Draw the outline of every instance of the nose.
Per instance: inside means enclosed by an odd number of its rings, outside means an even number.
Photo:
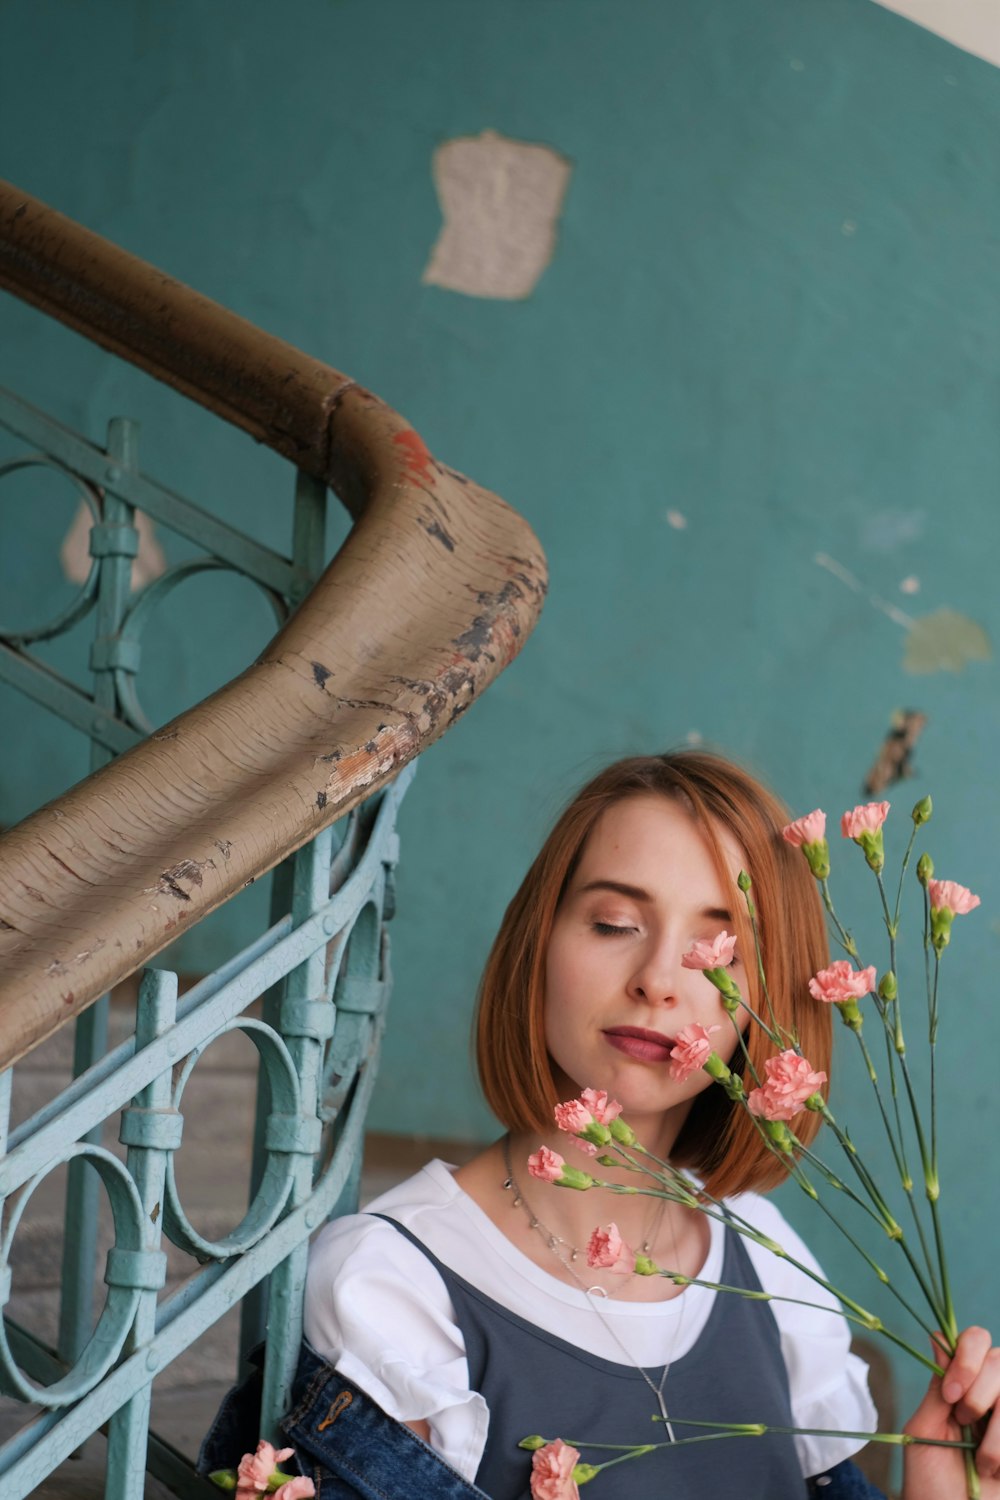
[[[679,990],[686,972],[680,964],[681,948],[674,942],[666,939],[649,943],[645,950],[641,953],[629,979],[628,992],[633,999],[649,1004],[675,1005],[679,998]]]

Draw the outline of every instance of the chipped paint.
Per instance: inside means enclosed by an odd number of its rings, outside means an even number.
[[[424,483],[432,483],[434,464],[431,454],[417,432],[411,428],[393,433],[392,440],[409,474]]]
[[[450,552],[454,552],[455,548],[454,540],[436,519],[420,516],[418,521],[423,530],[442,545]]]
[[[312,671],[314,681],[318,687],[325,691],[325,684],[332,674],[332,670],[313,660],[310,664]]]
[[[995,65],[1000,65],[1000,27],[995,0],[874,0],[880,5],[931,31],[964,50]],[[944,81],[954,84],[954,75],[947,74]]]
[[[471,296],[508,300],[528,298],[553,257],[556,241],[556,225],[571,173],[571,162],[549,146],[513,140],[487,129],[477,137],[458,137],[439,146],[433,156],[433,175],[444,222],[422,277],[422,282]]]
[[[917,741],[927,722],[927,716],[919,710],[898,710],[893,714],[891,726],[881,746],[877,757],[863,783],[863,790],[870,796],[876,796],[896,782],[914,775],[913,752]]]
[[[968,662],[992,660],[992,648],[986,630],[970,617],[946,607],[920,617],[911,616],[870,589],[848,569],[827,554],[818,552],[813,558],[816,563],[907,632],[903,669],[916,675],[943,671],[961,671]]]
[[[687,528],[688,524],[687,518],[679,511],[671,509],[666,512],[666,519],[668,524],[675,530],[683,530]]]
[[[900,581],[899,588],[902,593],[909,595],[913,595],[919,592],[921,586],[920,581],[916,576],[910,575]]]
[[[64,574],[69,581],[82,585],[88,577],[93,563],[89,548],[93,517],[86,503],[82,500],[62,544],[59,555]],[[167,564],[152,521],[145,513],[137,510],[134,514],[134,525],[138,535],[138,552],[132,564],[130,578],[130,591],[135,592],[165,572]]]
[[[992,650],[988,635],[982,626],[964,614],[944,607],[916,620],[908,635],[903,667],[908,673],[923,674],[944,671],[961,672],[969,662],[992,660]]]

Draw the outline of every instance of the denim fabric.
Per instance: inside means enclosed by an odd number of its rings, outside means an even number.
[[[486,1493],[464,1479],[407,1427],[389,1418],[373,1401],[303,1343],[292,1391],[293,1407],[281,1422],[283,1445],[292,1445],[296,1454],[281,1467],[313,1478],[317,1500],[490,1500]],[[262,1346],[250,1356],[256,1368],[242,1384],[229,1391],[202,1445],[197,1467],[203,1475],[220,1468],[235,1468],[244,1453],[254,1451],[259,1437]]]
[[[315,1483],[317,1500],[490,1500],[486,1492],[469,1483],[405,1426],[392,1420],[366,1395],[317,1355],[308,1345],[303,1345],[292,1391],[293,1407],[280,1425],[284,1441],[296,1454],[281,1467],[310,1476]],[[202,1475],[221,1468],[235,1468],[244,1453],[255,1451],[260,1432],[262,1345],[250,1357],[255,1368],[246,1380],[228,1393],[202,1445],[197,1467]],[[807,1489],[811,1500],[886,1500],[849,1460],[810,1480]]]
[[[869,1482],[855,1464],[848,1460],[835,1466],[824,1474],[813,1478],[809,1482],[809,1495],[817,1500],[887,1500],[882,1492]]]

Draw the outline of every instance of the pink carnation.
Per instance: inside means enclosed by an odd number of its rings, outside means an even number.
[[[530,1489],[532,1500],[579,1500],[579,1490],[572,1476],[573,1470],[580,1457],[579,1451],[557,1438],[554,1442],[546,1445],[533,1453]]]
[[[814,843],[825,837],[826,815],[820,808],[791,822],[782,829],[782,837],[789,843],[797,847],[807,843]]]
[[[531,1175],[543,1181],[552,1183],[558,1181],[561,1176],[565,1162],[562,1156],[543,1145],[539,1150],[528,1158],[528,1168]]]
[[[805,1101],[816,1092],[827,1079],[827,1073],[814,1071],[808,1060],[787,1049],[776,1057],[768,1058],[765,1063],[766,1079],[764,1085],[751,1091],[748,1097],[748,1107],[752,1113],[770,1120],[788,1121],[800,1113]]]
[[[722,1028],[716,1024],[707,1028],[700,1023],[693,1023],[680,1031],[670,1053],[670,1075],[673,1080],[683,1082],[697,1070],[702,1068],[712,1050],[710,1036]]]
[[[571,1144],[583,1153],[591,1157],[596,1156],[598,1149],[596,1145],[589,1141],[578,1136],[571,1136]]]
[[[277,1451],[271,1443],[260,1439],[255,1455],[247,1454],[240,1460],[237,1473],[238,1486],[237,1493],[240,1500],[244,1497],[266,1493],[271,1474],[278,1465],[293,1454],[294,1448],[288,1447]]]
[[[590,1237],[587,1247],[587,1263],[591,1268],[612,1270],[627,1275],[633,1273],[635,1262],[635,1254],[621,1236],[616,1224],[612,1222],[605,1229],[595,1228]]]
[[[723,930],[710,940],[698,940],[682,955],[681,964],[685,968],[702,970],[727,967],[732,961],[737,940],[736,936],[731,936]]]
[[[874,834],[881,828],[890,810],[890,802],[874,802],[860,805],[843,814],[841,820],[841,831],[843,837],[857,840],[863,833]]]
[[[315,1492],[313,1480],[305,1476],[297,1476],[280,1486],[273,1496],[273,1500],[314,1500]]]
[[[574,1134],[585,1129],[593,1120],[592,1112],[579,1098],[563,1103],[557,1104],[554,1109],[555,1122],[559,1129],[568,1133]]]
[[[831,1003],[861,998],[876,988],[876,969],[873,965],[856,972],[848,960],[836,960],[809,980],[809,993],[817,1000]]]
[[[600,1124],[608,1125],[621,1114],[622,1107],[616,1100],[609,1100],[606,1091],[589,1089],[582,1090],[580,1102],[590,1111],[595,1121]]]
[[[931,907],[935,910],[947,909],[956,914],[966,914],[980,905],[980,898],[965,887],[953,881],[930,879],[927,888]]]

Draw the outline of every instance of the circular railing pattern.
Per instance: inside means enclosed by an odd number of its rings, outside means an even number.
[[[115,685],[122,716],[132,727],[145,735],[154,732],[155,726],[144,711],[138,696],[136,677],[141,656],[141,637],[156,609],[161,606],[175,589],[192,577],[205,572],[231,572],[255,585],[264,595],[271,607],[279,627],[286,622],[289,611],[286,600],[251,575],[218,558],[206,557],[191,560],[172,566],[144,587],[125,611],[118,635],[120,644],[119,659],[114,668]]]
[[[0,1244],[0,1299],[5,1307],[10,1298],[12,1278],[9,1263],[11,1244],[28,1202],[36,1188],[55,1168],[76,1158],[88,1160],[100,1176],[108,1195],[114,1221],[115,1243],[108,1253],[105,1279],[108,1284],[106,1300],[92,1334],[79,1359],[67,1373],[49,1386],[40,1385],[23,1374],[12,1354],[4,1320],[0,1319],[0,1379],[6,1391],[21,1399],[54,1409],[81,1398],[101,1380],[118,1358],[131,1327],[142,1289],[158,1289],[165,1280],[166,1258],[162,1251],[146,1249],[143,1241],[145,1217],[138,1190],[126,1167],[106,1149],[82,1142],[69,1148],[32,1178],[21,1191]]]
[[[167,1159],[164,1198],[163,1231],[173,1243],[202,1261],[223,1260],[249,1249],[276,1222],[286,1202],[292,1182],[297,1130],[302,1120],[299,1083],[293,1061],[281,1036],[264,1022],[239,1016],[189,1055],[178,1076],[173,1093],[173,1107],[179,1112],[185,1087],[206,1048],[219,1037],[232,1030],[243,1031],[256,1046],[270,1093],[271,1110],[266,1129],[267,1162],[261,1183],[242,1220],[219,1241],[209,1240],[195,1229],[182,1208],[176,1180],[174,1152]]]
[[[0,638],[6,639],[11,645],[25,645],[37,641],[50,639],[69,630],[96,605],[101,559],[94,556],[87,576],[68,606],[51,620],[41,625],[21,630],[0,623]],[[90,512],[93,526],[102,522],[101,498],[99,492],[80,476],[54,459],[43,455],[32,455],[0,464],[0,481],[14,472],[36,468],[49,469],[67,479],[77,491]]]

